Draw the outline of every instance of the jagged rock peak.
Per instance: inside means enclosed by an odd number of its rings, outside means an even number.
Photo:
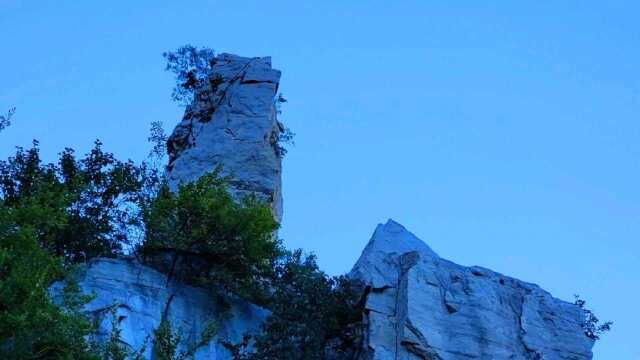
[[[440,258],[425,244],[399,224],[391,220],[384,225],[379,225],[369,243],[351,272],[350,277],[362,281],[369,289],[366,296],[364,342],[362,350],[367,360],[423,359],[428,360],[507,359],[536,360],[591,360],[593,342],[584,333],[582,326],[585,314],[575,305],[555,298],[539,287],[480,267],[465,267]]]
[[[417,237],[403,226],[390,218],[385,224],[379,224],[376,228],[375,232],[367,246],[367,248],[371,247],[378,251],[404,253],[412,251],[417,251],[426,256],[433,257],[439,257],[428,245]]]
[[[222,166],[223,175],[232,175],[233,181],[229,184],[232,195],[239,197],[253,192],[271,205],[276,219],[280,222],[282,215],[281,170],[281,154],[277,139],[283,127],[278,121],[275,102],[281,72],[272,68],[270,57],[260,57],[250,58],[229,54],[221,54],[216,57],[211,71],[208,75],[210,80],[196,92],[195,100],[186,110],[182,120],[175,128],[168,141],[169,163],[167,167],[167,178],[172,189],[176,189],[178,184],[194,181],[205,173],[213,170],[218,166]]]

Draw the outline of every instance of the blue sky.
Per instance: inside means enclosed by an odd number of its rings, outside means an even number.
[[[418,235],[442,256],[465,265],[484,266],[540,285],[560,298],[569,300],[578,292],[602,318],[615,321],[614,329],[595,348],[596,359],[639,359],[637,325],[640,321],[637,303],[640,293],[640,4],[636,1],[458,1],[338,1],[138,1],[0,0],[0,108],[17,107],[15,124],[0,135],[0,158],[9,156],[16,145],[28,145],[33,138],[39,139],[45,158],[52,160],[67,145],[84,154],[96,137],[121,158],[143,159],[149,148],[146,140],[150,122],[160,120],[169,131],[180,118],[180,109],[170,101],[171,75],[163,71],[162,52],[189,43],[248,56],[272,55],[274,66],[283,70],[281,89],[288,100],[282,118],[298,135],[284,163],[285,218],[282,233],[287,245],[317,252],[321,266],[333,275],[350,270],[377,223],[393,218]]]

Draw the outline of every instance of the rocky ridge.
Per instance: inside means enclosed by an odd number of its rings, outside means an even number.
[[[390,221],[378,227],[349,276],[365,284],[363,337],[357,350],[348,352],[351,360],[467,360],[471,359],[574,360],[591,360],[593,342],[584,335],[581,325],[583,314],[577,306],[557,299],[537,286],[479,267],[464,267],[441,258],[427,245],[396,222]],[[209,84],[208,94],[189,107],[169,139],[168,147],[170,160],[166,173],[174,190],[180,183],[192,181],[221,165],[224,173],[235,177],[230,190],[238,197],[252,192],[270,203],[277,219],[282,219],[281,161],[276,138],[282,127],[277,120],[274,102],[281,72],[272,69],[270,58],[246,58],[222,53],[214,66],[211,76],[218,80]],[[218,306],[216,296],[205,290],[185,285],[132,259],[97,259],[88,264],[80,278],[82,290],[98,295],[85,309],[99,325],[99,336],[106,337],[111,328],[110,311],[114,310],[122,332],[122,341],[133,349],[139,348],[165,317],[181,329],[192,343],[210,319],[219,321],[220,331],[211,343],[197,352],[195,359],[232,359],[223,343],[238,343],[243,333],[258,331],[268,312],[236,297],[227,312]]]
[[[465,267],[441,258],[423,242],[392,219],[385,224],[379,225],[350,274],[352,278],[363,281],[368,288],[365,309],[365,351],[367,359],[383,360],[398,359],[450,360],[475,359],[515,359],[576,360],[591,359],[593,341],[584,335],[582,324],[585,314],[575,305],[555,298],[539,287],[480,267]]]

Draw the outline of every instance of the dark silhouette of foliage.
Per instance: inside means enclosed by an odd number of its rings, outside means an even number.
[[[608,321],[601,323],[598,317],[594,314],[592,310],[586,308],[586,300],[581,299],[579,295],[575,295],[575,304],[580,307],[584,313],[585,318],[583,324],[582,322],[582,327],[586,336],[593,340],[599,340],[601,335],[611,330],[611,326],[612,326],[614,322]]]
[[[151,162],[152,166],[156,169],[160,169],[166,158],[167,154],[167,145],[168,137],[164,131],[163,125],[161,121],[156,121],[151,123],[150,133],[147,139],[152,146],[148,158]]]
[[[166,70],[175,74],[176,84],[172,93],[172,99],[177,102],[185,106],[192,104],[194,99],[195,93],[198,88],[207,81],[211,68],[215,63],[215,52],[211,49],[203,48],[199,49],[191,45],[186,45],[181,47],[174,52],[166,52],[162,54],[166,61]]]
[[[6,128],[11,125],[11,120],[13,116],[15,113],[15,107],[10,109],[9,109],[7,113],[4,115],[0,115],[0,131],[4,130]]]
[[[247,351],[249,341],[245,340],[240,344],[225,344],[237,360],[275,360],[279,359],[302,360],[322,360],[330,340],[337,340],[340,345],[346,349],[351,348],[360,336],[362,309],[360,305],[361,291],[359,286],[345,277],[330,277],[320,270],[313,255],[305,257],[300,249],[285,254],[276,265],[271,285],[274,289],[268,307],[273,312],[264,325],[264,332],[255,338],[255,352]]]

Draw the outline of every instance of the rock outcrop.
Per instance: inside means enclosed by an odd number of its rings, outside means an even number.
[[[78,283],[85,294],[94,294],[95,298],[85,306],[84,310],[97,325],[96,340],[103,341],[108,340],[111,332],[114,315],[121,332],[120,341],[131,350],[138,351],[146,345],[144,359],[152,359],[152,338],[162,319],[168,319],[174,331],[182,333],[182,341],[181,345],[183,349],[198,341],[206,327],[213,322],[218,326],[217,334],[208,344],[197,351],[195,359],[220,360],[229,360],[233,357],[224,344],[229,343],[233,344],[241,343],[245,334],[257,332],[264,320],[269,315],[267,311],[243,300],[231,297],[220,299],[210,291],[181,284],[133,259],[113,259],[99,258],[90,262],[80,274]],[[54,284],[52,292],[59,295],[62,284]]]
[[[179,183],[194,181],[204,174],[213,170],[218,166],[222,166],[222,175],[230,175],[234,178],[229,185],[231,192],[238,198],[251,192],[270,204],[277,220],[282,219],[281,167],[281,150],[277,140],[284,127],[278,122],[275,102],[279,83],[280,71],[272,69],[270,57],[248,58],[227,54],[222,54],[216,57],[206,87],[199,90],[194,103],[187,108],[183,118],[171,135],[168,142],[169,163],[167,167],[167,175],[170,186],[175,190]]]
[[[391,220],[384,225],[379,225],[349,276],[362,281],[368,287],[365,310],[364,358],[374,360],[422,359],[427,360],[508,359],[537,360],[591,360],[593,342],[585,336],[581,325],[585,315],[577,306],[555,298],[537,286],[479,267],[464,267],[441,258],[423,242],[397,223]]]
[[[358,360],[508,360],[590,360],[593,341],[586,337],[581,326],[584,314],[577,306],[557,299],[537,286],[479,267],[464,267],[441,258],[423,242],[397,223],[391,221],[378,227],[349,276],[365,284],[363,331],[358,343],[327,358]],[[252,192],[270,203],[277,220],[282,218],[281,161],[278,138],[283,128],[277,119],[274,101],[281,72],[273,69],[269,58],[247,58],[224,54],[218,56],[209,75],[212,80],[188,109],[168,141],[169,159],[166,175],[173,190],[181,183],[192,181],[221,165],[224,175],[232,175],[230,190],[236,198]],[[121,330],[121,341],[133,350],[140,349],[150,339],[164,317],[183,333],[183,347],[196,341],[209,321],[218,322],[217,336],[196,354],[195,359],[229,360],[233,357],[223,343],[239,344],[245,334],[257,332],[268,315],[267,311],[244,300],[229,296],[221,304],[219,296],[207,290],[186,285],[176,280],[182,278],[176,268],[188,270],[198,266],[197,258],[178,258],[170,251],[145,260],[148,267],[132,259],[94,259],[81,273],[79,282],[84,292],[97,295],[84,309],[98,324],[98,339],[109,337],[114,316]],[[151,346],[147,346],[145,358],[152,359]],[[54,286],[53,293],[60,295],[59,284]]]

